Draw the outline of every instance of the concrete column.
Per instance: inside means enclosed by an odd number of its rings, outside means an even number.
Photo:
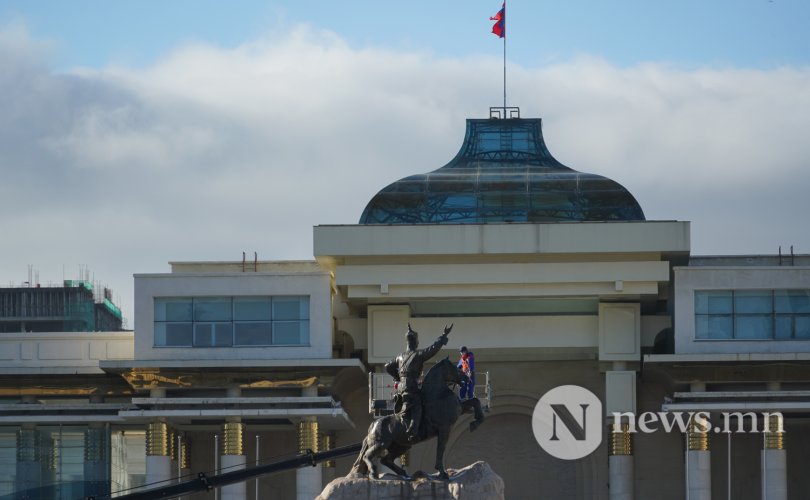
[[[321,463],[322,473],[322,480],[327,484],[336,478],[336,464],[335,460],[329,460]],[[330,433],[320,434],[319,447],[319,452],[332,451],[335,447],[335,435]]]
[[[168,435],[170,463],[171,476],[177,483],[177,478],[179,477],[178,462],[178,440],[179,434],[176,429],[170,426]]]
[[[787,474],[786,451],[784,447],[784,436],[783,419],[781,414],[773,414],[766,421],[767,426],[763,433],[764,441],[761,456],[762,478],[762,500],[787,500]]]
[[[322,481],[322,468],[319,464],[315,466],[298,468],[296,471],[296,500],[310,500],[318,496],[321,492],[323,488]],[[316,453],[319,451],[318,434],[318,423],[316,417],[309,416],[303,419],[298,426],[298,433],[299,453],[305,453],[309,449]]]
[[[617,423],[617,425],[611,425],[610,429],[609,482],[609,500],[634,500],[634,465],[632,453],[632,440],[628,424]]]
[[[20,428],[17,433],[16,473],[15,480],[15,489],[17,492],[40,487],[43,479],[43,458],[42,433],[38,431],[33,424],[23,424]]]
[[[709,430],[708,423],[693,420],[689,425],[687,437],[688,441],[687,454],[686,452],[687,500],[711,500],[711,457],[709,449],[708,434]]]
[[[223,454],[221,458],[220,466],[224,472],[230,472],[245,468],[246,458],[244,451],[244,433],[245,425],[238,421],[231,421],[225,423],[223,427]],[[221,500],[246,500],[246,482],[242,482],[225,486],[221,490]]]
[[[103,424],[97,423],[91,423],[85,431],[84,442],[84,468],[85,496],[101,496],[110,494],[111,483],[108,470],[109,442],[108,435],[108,430]]]
[[[146,436],[146,455],[145,462],[146,476],[145,480],[146,484],[151,486],[168,485],[172,477],[171,463],[171,459],[169,447],[169,430],[166,422],[156,421],[147,425]]]
[[[191,446],[187,436],[181,436],[179,444],[180,444],[178,451],[178,465],[181,478],[181,481],[192,479],[191,474],[190,462]]]

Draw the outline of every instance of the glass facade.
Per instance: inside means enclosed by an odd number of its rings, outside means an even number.
[[[109,495],[111,490],[111,435],[109,429],[78,425],[72,426],[0,427],[0,499],[70,499]]]
[[[810,339],[810,290],[713,290],[709,291],[695,291],[695,335],[697,339],[724,340],[728,339],[747,340],[773,340]]]
[[[155,346],[174,347],[216,347],[251,346],[309,345],[309,296],[250,297],[197,297],[155,298],[154,334]]]
[[[551,156],[543,141],[540,119],[472,120],[467,120],[467,131],[461,150],[447,165],[431,173],[415,175],[400,180],[384,188],[369,202],[360,219],[360,224],[407,224],[422,223],[443,224],[502,222],[600,221],[628,221],[645,219],[639,204],[624,187],[607,178],[570,169]]]

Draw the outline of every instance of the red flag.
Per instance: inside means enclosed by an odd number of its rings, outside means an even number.
[[[502,9],[494,16],[489,19],[497,22],[492,26],[492,33],[496,35],[500,38],[505,38],[505,0],[502,7]]]

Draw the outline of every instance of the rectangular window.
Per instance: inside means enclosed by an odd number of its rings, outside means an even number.
[[[245,322],[235,323],[235,330],[234,345],[248,346],[255,345],[272,345],[271,328],[271,322],[266,322]]]
[[[269,321],[271,318],[271,297],[236,297],[233,299],[234,317],[234,321]]]
[[[168,346],[192,346],[192,322],[183,323],[155,322],[155,345]]]
[[[226,347],[232,345],[232,323],[202,323],[198,322],[194,324],[194,347]]]
[[[154,327],[156,347],[206,347],[304,345],[309,345],[309,296],[258,296],[251,297],[154,298],[155,316]]]
[[[155,321],[192,321],[192,301],[190,298],[186,299],[182,298],[164,298],[155,300]]]
[[[773,340],[810,339],[810,290],[705,290],[695,292],[695,338],[701,339],[723,340],[727,339],[750,340]]]
[[[210,298],[198,299],[193,299],[194,311],[194,322],[205,321],[230,321],[232,318],[232,298]]]

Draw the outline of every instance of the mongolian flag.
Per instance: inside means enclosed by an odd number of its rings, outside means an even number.
[[[505,38],[505,0],[502,7],[502,9],[494,16],[489,19],[497,22],[492,26],[492,33],[496,35],[500,38]]]

